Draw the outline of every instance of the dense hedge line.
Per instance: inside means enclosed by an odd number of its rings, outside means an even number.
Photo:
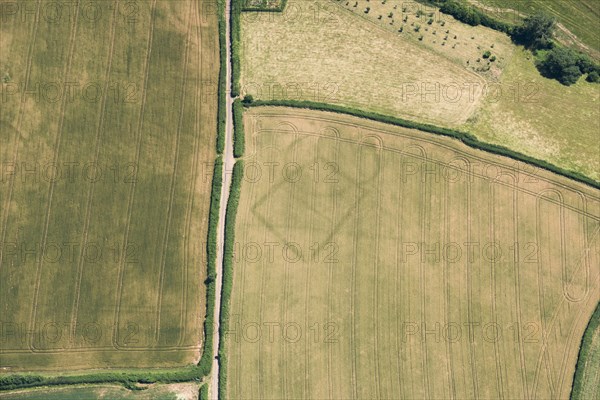
[[[286,6],[287,0],[281,0],[281,1],[278,7],[271,7],[266,6],[266,1],[264,6],[250,6],[244,5],[242,9],[242,11],[264,12],[282,12]],[[245,0],[244,0],[246,4],[248,2]]]
[[[241,20],[242,0],[231,0],[231,7],[230,24],[231,30],[230,34],[231,46],[231,68],[232,82],[231,93],[232,97],[236,97],[240,95],[240,85],[239,81],[241,72],[240,67],[240,57],[241,35]]]
[[[226,84],[226,61],[227,63],[226,40],[225,0],[218,0],[217,4],[218,8],[218,21],[219,43],[219,58],[220,62],[218,82],[218,97],[217,120],[217,135],[216,146],[218,154],[222,154],[225,146],[225,135],[227,114],[226,107],[226,95],[227,91]]]
[[[456,19],[464,23],[474,26],[482,25],[505,33],[511,35],[514,29],[514,25],[502,22],[491,17],[489,15],[473,6],[461,1],[453,0],[434,0],[433,5],[440,7],[441,12],[452,16]]]
[[[199,390],[199,400],[209,400],[209,385],[210,384],[206,383],[202,385],[201,386]]]
[[[233,147],[233,151],[234,157],[238,158],[244,155],[245,147],[245,137],[243,121],[243,107],[242,102],[238,97],[233,103],[233,118],[234,130]]]
[[[240,195],[241,187],[244,171],[244,160],[238,160],[235,164],[233,170],[232,181],[225,219],[225,235],[223,269],[223,277],[221,297],[220,328],[219,326],[220,343],[218,356],[219,366],[219,399],[226,399],[227,375],[227,358],[226,335],[229,328],[230,300],[233,281],[233,262],[235,235],[235,224]]]
[[[473,148],[486,151],[495,154],[509,157],[518,161],[524,162],[591,186],[600,190],[600,182],[594,180],[580,173],[563,169],[545,161],[534,158],[512,150],[503,146],[491,144],[479,141],[474,135],[467,133],[423,123],[416,122],[342,106],[308,101],[282,100],[274,100],[266,101],[258,100],[244,105],[248,107],[257,106],[280,106],[302,108],[341,113],[386,123],[403,127],[416,129],[427,132],[455,138],[461,141],[465,144]]]
[[[570,398],[572,400],[584,400],[583,395],[581,392],[582,389],[585,370],[585,365],[590,355],[594,350],[592,347],[592,341],[594,334],[600,327],[600,304],[599,302],[588,324],[583,337],[579,351],[578,357]],[[598,365],[587,365],[592,368],[598,368]]]
[[[172,383],[192,381],[201,377],[201,369],[196,366],[191,366],[172,369],[150,370],[127,370],[108,372],[100,372],[88,374],[68,375],[57,375],[33,374],[28,373],[11,375],[0,376],[0,390],[10,390],[38,386],[74,385],[85,384],[118,383],[132,390],[139,389],[135,383],[141,383],[145,384],[154,383]]]
[[[212,366],[213,352],[213,339],[215,322],[214,319],[214,314],[216,290],[216,282],[217,237],[222,183],[222,176],[223,162],[220,155],[215,161],[213,171],[211,195],[209,214],[206,253],[207,251],[207,277],[205,282],[207,295],[206,306],[206,311],[204,323],[204,335],[203,352],[198,365],[202,372],[202,376],[206,376],[210,374]]]

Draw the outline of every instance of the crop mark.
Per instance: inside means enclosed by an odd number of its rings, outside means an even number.
[[[135,161],[135,165],[139,165],[143,132],[142,128],[147,94],[147,88],[149,72],[149,66],[151,54],[155,19],[156,4],[157,0],[153,0],[151,7],[150,28],[148,34],[147,54],[146,54],[143,91],[140,112],[137,123],[137,133],[138,137]],[[115,325],[113,329],[113,334],[112,343],[115,348],[120,350],[125,349],[118,343],[119,337],[119,319],[123,285],[123,279],[125,268],[125,257],[121,257],[119,265],[119,273],[117,289],[117,294],[114,317]],[[136,182],[134,181],[131,185],[128,204],[127,219],[123,245],[123,253],[127,249],[131,220],[133,209],[133,203],[135,194]]]
[[[290,270],[290,262],[286,259],[284,263],[284,287],[283,300],[281,303],[280,315],[282,315],[282,321],[287,321],[287,314],[289,290],[290,283],[289,280]],[[289,186],[288,198],[288,202],[286,230],[286,244],[289,239],[292,228],[292,224],[294,209],[294,199],[297,186],[295,183]],[[287,366],[285,362],[287,359],[286,355],[288,346],[286,346],[285,341],[281,341],[280,350],[283,357],[283,370],[280,375],[282,382],[283,398],[288,398],[287,391]],[[299,136],[297,129],[293,126],[294,133],[292,136],[292,141],[291,145],[292,149],[292,159],[295,164],[297,158]]]
[[[174,151],[173,170],[170,183],[170,188],[169,201],[167,209],[167,217],[165,223],[165,230],[163,240],[162,259],[160,265],[159,280],[156,305],[155,329],[154,346],[155,348],[159,346],[162,301],[164,285],[164,278],[172,216],[173,203],[175,192],[179,159],[179,152],[181,132],[185,110],[185,98],[188,68],[189,58],[190,38],[192,31],[192,24],[193,18],[191,18],[194,2],[190,2],[190,7],[188,15],[186,41],[185,45],[183,74],[181,86],[179,117],[174,143]],[[182,332],[185,331],[185,325],[184,311],[183,306],[180,310],[180,321],[184,321],[183,325],[179,325],[180,333],[180,341]],[[185,271],[185,265],[180,267]],[[182,282],[184,287],[186,282]]]
[[[452,341],[446,339],[446,352],[448,361],[446,364],[446,373],[448,377],[450,396],[451,400],[456,398],[456,393],[454,371],[454,365],[452,355]],[[450,189],[448,180],[444,180],[442,185],[443,212],[444,218],[443,231],[445,234],[445,239],[446,243],[450,243],[448,200]],[[448,324],[451,313],[451,309],[450,305],[451,301],[450,293],[449,272],[449,265],[447,257],[444,257],[444,270],[443,274],[444,284],[444,295],[446,319],[446,324]]]
[[[77,35],[79,8],[80,4],[79,0],[76,4],[73,27],[70,33],[67,62],[65,66],[64,74],[65,78],[70,76],[73,57],[75,49],[75,39]],[[37,268],[36,275],[36,279],[34,285],[34,298],[32,304],[32,308],[29,325],[34,331],[35,329],[40,288],[43,263],[43,257],[40,257]],[[55,139],[53,162],[57,166],[59,157],[63,131],[67,96],[63,96],[59,117],[56,140]],[[45,214],[45,221],[42,236],[41,247],[45,248],[46,244],[55,183],[53,179],[49,186],[48,201]],[[29,347],[32,352],[40,352],[40,349],[36,349],[33,334],[29,341]]]
[[[75,289],[75,297],[71,314],[71,337],[75,337],[78,315],[80,295],[80,289],[84,267],[84,246],[81,246],[81,250],[79,256]],[[117,15],[117,11],[119,8],[118,0],[116,0],[112,17],[112,22],[111,26],[109,43],[108,60],[104,78],[105,82],[103,93],[108,93],[109,81],[112,65],[114,50]],[[107,96],[105,95],[102,99],[96,128],[94,158],[94,165],[98,164],[100,145],[100,138],[103,125],[106,108]],[[92,202],[94,195],[95,184],[90,182],[86,206],[86,215],[82,232],[82,243],[87,243],[88,234],[91,217]]]
[[[36,12],[34,22],[32,28],[32,37],[29,41],[28,56],[25,73],[25,85],[29,84],[33,55],[33,50],[37,37],[40,7],[41,0],[37,0],[36,7]],[[23,96],[20,100],[19,110],[17,124],[15,131],[15,148],[13,158],[13,165],[16,164],[18,157],[21,134],[21,125],[23,120],[25,97]],[[1,243],[5,243],[6,236],[8,228],[8,221],[11,207],[10,207],[16,175],[10,176],[10,182],[6,202],[5,211],[1,241]],[[0,246],[0,272],[2,269],[3,265],[4,246]]]

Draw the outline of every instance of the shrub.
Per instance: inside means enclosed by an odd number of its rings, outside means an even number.
[[[552,47],[552,37],[555,29],[556,21],[553,17],[540,12],[526,18],[523,24],[515,29],[512,36],[514,41],[527,47],[533,49],[548,49]]]
[[[485,60],[486,59],[490,58],[491,54],[491,52],[489,51],[485,51],[482,56]]]
[[[433,18],[430,18],[427,22],[428,25],[432,25],[434,21]]]
[[[492,62],[496,61],[496,59],[497,59],[495,55],[491,56],[489,60]]]
[[[594,71],[590,73],[589,73],[585,80],[591,83],[596,83],[600,82],[600,75],[598,72]]]
[[[245,105],[251,104],[254,100],[252,95],[248,94],[246,95],[245,95],[242,101]]]

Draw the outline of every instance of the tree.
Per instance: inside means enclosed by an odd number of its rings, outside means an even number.
[[[513,33],[513,38],[516,42],[524,45],[532,49],[547,49],[552,47],[552,39],[556,23],[555,18],[539,12],[526,18],[522,26],[515,29]]]
[[[583,75],[578,63],[580,59],[580,55],[571,49],[563,47],[555,47],[547,55],[545,59],[538,63],[538,68],[543,76],[554,79],[556,79],[563,84],[568,86],[574,84]]]
[[[252,95],[249,94],[245,96],[244,97],[242,101],[245,104],[251,104],[254,100]]]

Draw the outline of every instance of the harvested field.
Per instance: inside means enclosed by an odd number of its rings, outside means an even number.
[[[569,398],[580,339],[600,297],[600,192],[586,186],[512,160],[468,148],[455,140],[339,114],[278,107],[253,107],[244,113],[246,136],[245,173],[237,219],[231,316],[228,335],[228,398],[306,398]]]

